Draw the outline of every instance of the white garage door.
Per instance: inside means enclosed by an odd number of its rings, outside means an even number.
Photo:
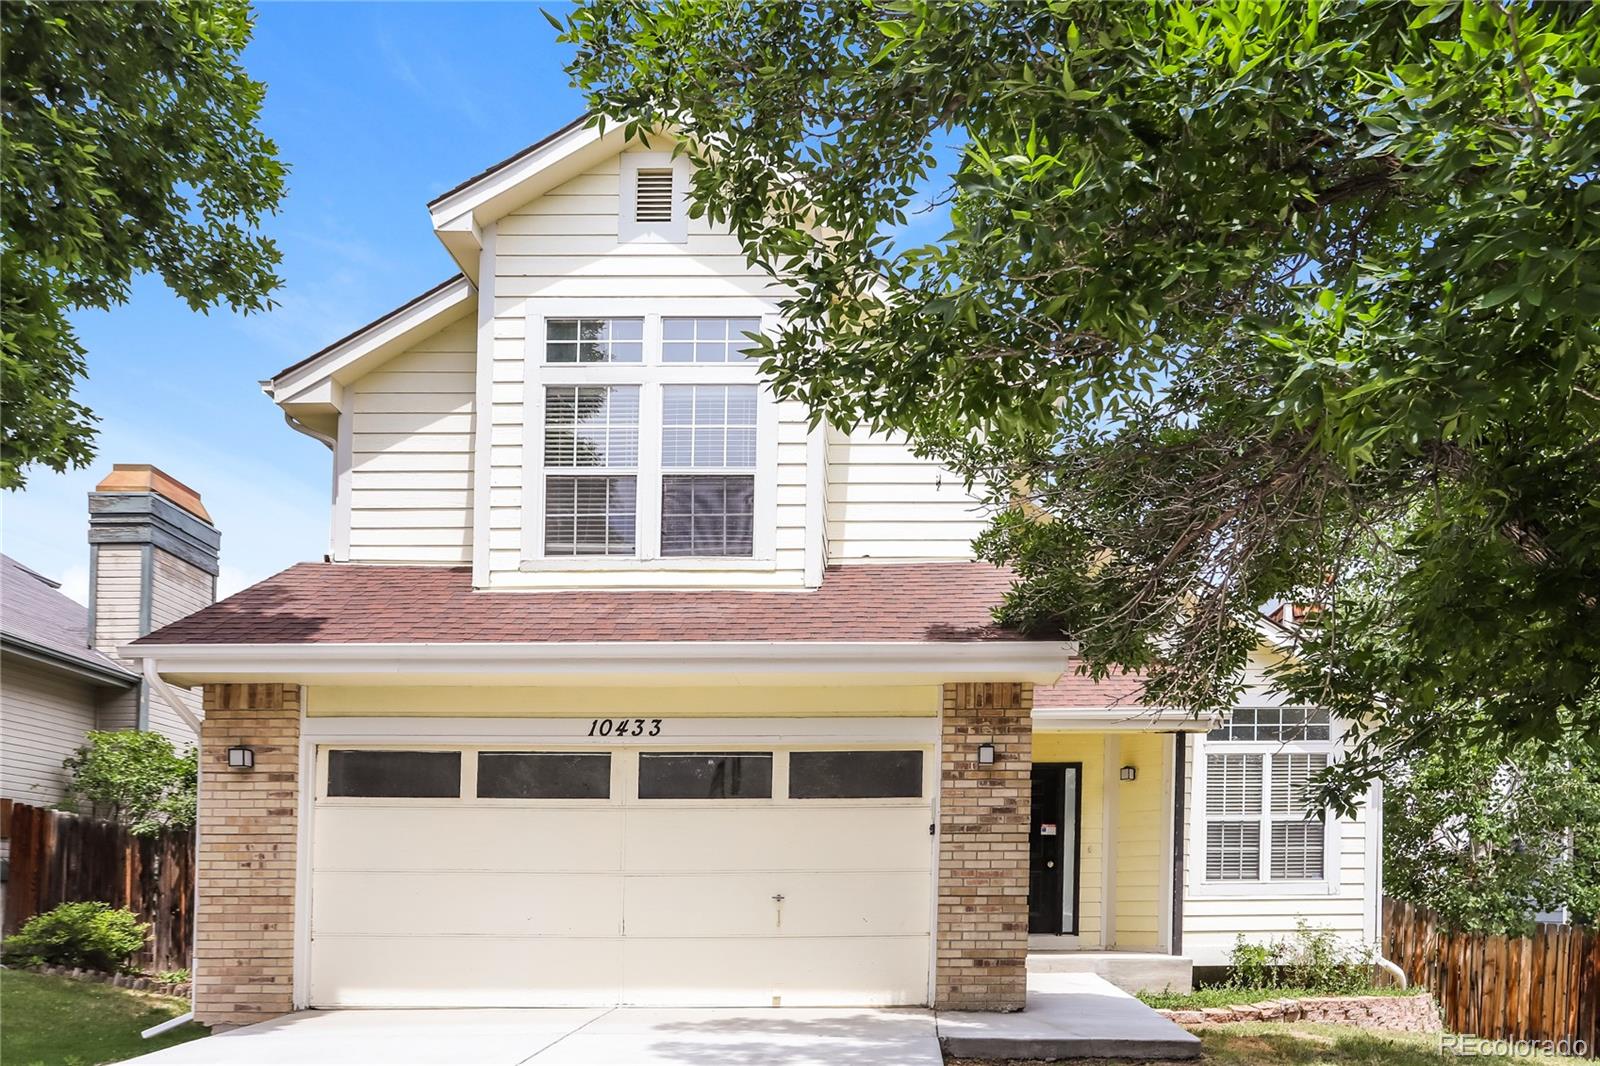
[[[684,750],[432,745],[421,747],[331,745],[318,750],[311,893],[310,1001],[313,1006],[788,1005],[921,1004],[928,998],[933,757],[916,746],[719,747]]]

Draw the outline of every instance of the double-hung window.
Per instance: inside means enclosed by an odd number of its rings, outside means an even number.
[[[773,451],[774,427],[748,350],[762,323],[757,315],[612,317],[586,313],[534,318],[528,388],[540,397],[541,425],[531,437],[529,477],[536,489],[525,526],[530,535],[530,557],[558,567],[561,559],[663,560],[662,565],[738,565],[737,560],[771,559],[761,513],[771,477],[763,478],[763,458]]]
[[[1331,723],[1326,711],[1302,708],[1240,708],[1206,736],[1203,767],[1204,794],[1199,803],[1204,829],[1203,879],[1206,883],[1291,882],[1322,883],[1328,877],[1328,825],[1324,812],[1307,808],[1310,777],[1328,766],[1332,757]]]

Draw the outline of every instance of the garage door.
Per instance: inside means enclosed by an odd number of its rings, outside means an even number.
[[[536,750],[530,747],[432,745],[424,748],[329,746],[318,750],[311,893],[310,999],[313,1006],[777,1005],[881,1005],[926,1003],[929,967],[932,756],[915,747]]]

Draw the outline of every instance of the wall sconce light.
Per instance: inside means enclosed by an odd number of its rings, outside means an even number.
[[[993,743],[986,742],[979,745],[978,750],[978,763],[981,765],[992,765],[995,761],[995,748]]]
[[[1136,767],[1130,765],[1121,767],[1120,772],[1120,779],[1124,781],[1135,781],[1137,773]]]
[[[254,753],[252,748],[243,745],[239,745],[228,748],[228,767],[235,769],[253,769],[254,763]]]

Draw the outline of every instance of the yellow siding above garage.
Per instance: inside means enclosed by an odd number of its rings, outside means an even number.
[[[653,717],[930,717],[939,714],[943,691],[936,686],[580,686],[532,687],[502,686],[311,686],[307,689],[306,714],[311,717],[362,716],[534,717],[640,716]]]

